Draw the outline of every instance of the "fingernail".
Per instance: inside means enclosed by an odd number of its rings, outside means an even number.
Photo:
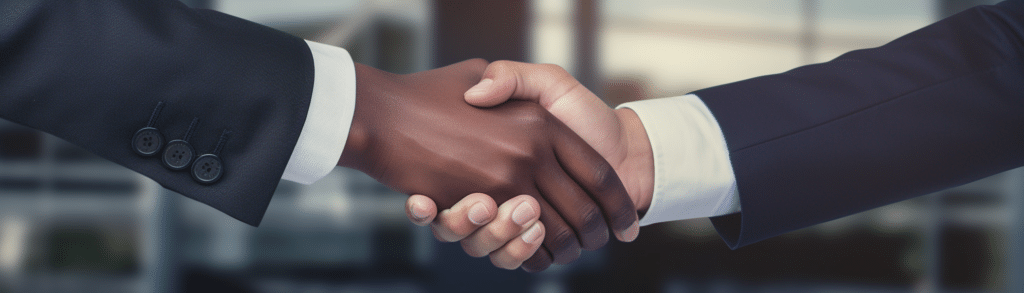
[[[638,222],[634,222],[632,225],[623,232],[624,241],[627,242],[631,242],[635,240],[638,236],[639,230],[639,226]]]
[[[535,223],[527,232],[523,233],[521,237],[524,242],[529,243],[533,243],[540,239],[541,233],[540,223]]]
[[[413,216],[418,220],[422,220],[426,218],[428,214],[425,208],[418,204],[414,203],[410,208]]]
[[[468,217],[471,222],[477,225],[483,224],[488,218],[488,212],[486,206],[482,203],[478,203],[473,205],[468,213]]]
[[[517,206],[512,214],[512,218],[514,222],[518,225],[523,226],[536,215],[535,209],[526,202],[524,201]]]
[[[488,78],[489,79],[484,79],[482,80],[476,85],[467,90],[467,93],[472,93],[474,94],[486,92],[490,87],[493,83],[493,80]]]

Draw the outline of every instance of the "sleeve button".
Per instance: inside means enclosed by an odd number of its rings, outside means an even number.
[[[194,150],[189,143],[183,140],[172,140],[167,145],[163,153],[162,159],[163,165],[169,169],[177,171],[186,169],[191,162],[195,154]]]
[[[146,157],[155,155],[162,147],[164,140],[162,136],[158,130],[152,127],[145,127],[136,132],[133,138],[133,150],[138,154]]]
[[[219,180],[223,174],[223,166],[219,156],[212,154],[207,154],[198,157],[192,166],[191,174],[196,181],[203,184],[212,184]]]

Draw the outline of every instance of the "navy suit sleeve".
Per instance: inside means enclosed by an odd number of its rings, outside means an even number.
[[[696,91],[714,115],[725,136],[737,182],[743,212],[711,219],[714,226],[733,249],[797,229],[917,196],[964,184],[996,173],[1024,165],[1024,2],[1007,1],[994,6],[976,7],[920,29],[878,48],[849,52],[829,62],[801,67],[787,72]]]
[[[165,187],[211,206],[251,225],[259,224],[296,143],[307,113],[313,83],[313,62],[311,52],[303,40],[263,26],[213,11],[191,9],[176,1],[158,0],[0,0],[0,118],[47,132],[151,178]],[[154,108],[162,101],[165,105],[153,125],[168,140],[183,138],[194,117],[198,122],[189,141],[197,155],[211,153],[221,144],[222,178],[213,184],[199,184],[187,170],[173,171],[163,166],[159,157],[143,157],[132,151],[132,139],[135,132],[148,124]],[[229,133],[222,142],[222,133]]]

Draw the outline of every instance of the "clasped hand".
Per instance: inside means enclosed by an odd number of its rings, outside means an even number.
[[[360,170],[400,193],[423,195],[412,198],[424,200],[418,203],[410,200],[410,214],[427,211],[432,221],[437,209],[448,210],[435,220],[447,229],[434,229],[436,237],[444,241],[462,240],[464,234],[493,219],[494,213],[516,219],[515,224],[490,228],[492,239],[487,240],[482,236],[463,243],[470,255],[481,256],[498,249],[491,244],[523,233],[525,246],[504,258],[521,263],[526,256],[530,256],[528,270],[542,270],[552,263],[568,263],[578,257],[581,249],[596,249],[607,243],[609,227],[619,240],[630,241],[636,237],[637,216],[633,201],[613,167],[603,156],[547,110],[537,103],[514,101],[492,108],[481,108],[468,104],[464,99],[466,91],[482,79],[487,63],[481,60],[470,60],[442,68],[409,75],[395,75],[357,64],[357,100],[352,126],[339,165]],[[462,206],[455,204],[471,193],[482,193],[494,198],[489,204]],[[461,227],[455,222],[443,222],[446,213],[463,213],[472,225]],[[543,225],[525,234],[538,218]],[[542,249],[538,249],[537,235],[545,235]],[[518,205],[496,209],[494,202]],[[526,208],[516,209],[524,202]]]

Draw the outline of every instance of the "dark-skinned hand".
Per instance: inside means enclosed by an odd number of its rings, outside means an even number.
[[[595,150],[541,106],[527,102],[510,102],[498,107],[485,109],[473,107],[465,102],[463,94],[480,80],[487,63],[477,58],[434,70],[406,75],[392,74],[356,63],[357,87],[356,108],[348,140],[338,165],[360,170],[398,192],[427,195],[442,209],[448,209],[468,194],[479,192],[489,194],[498,204],[522,194],[533,196],[540,204],[540,219],[546,230],[543,247],[531,258],[533,262],[568,263],[578,258],[581,247],[588,250],[600,248],[609,240],[609,227],[619,236],[638,220],[632,202],[614,170]]]

